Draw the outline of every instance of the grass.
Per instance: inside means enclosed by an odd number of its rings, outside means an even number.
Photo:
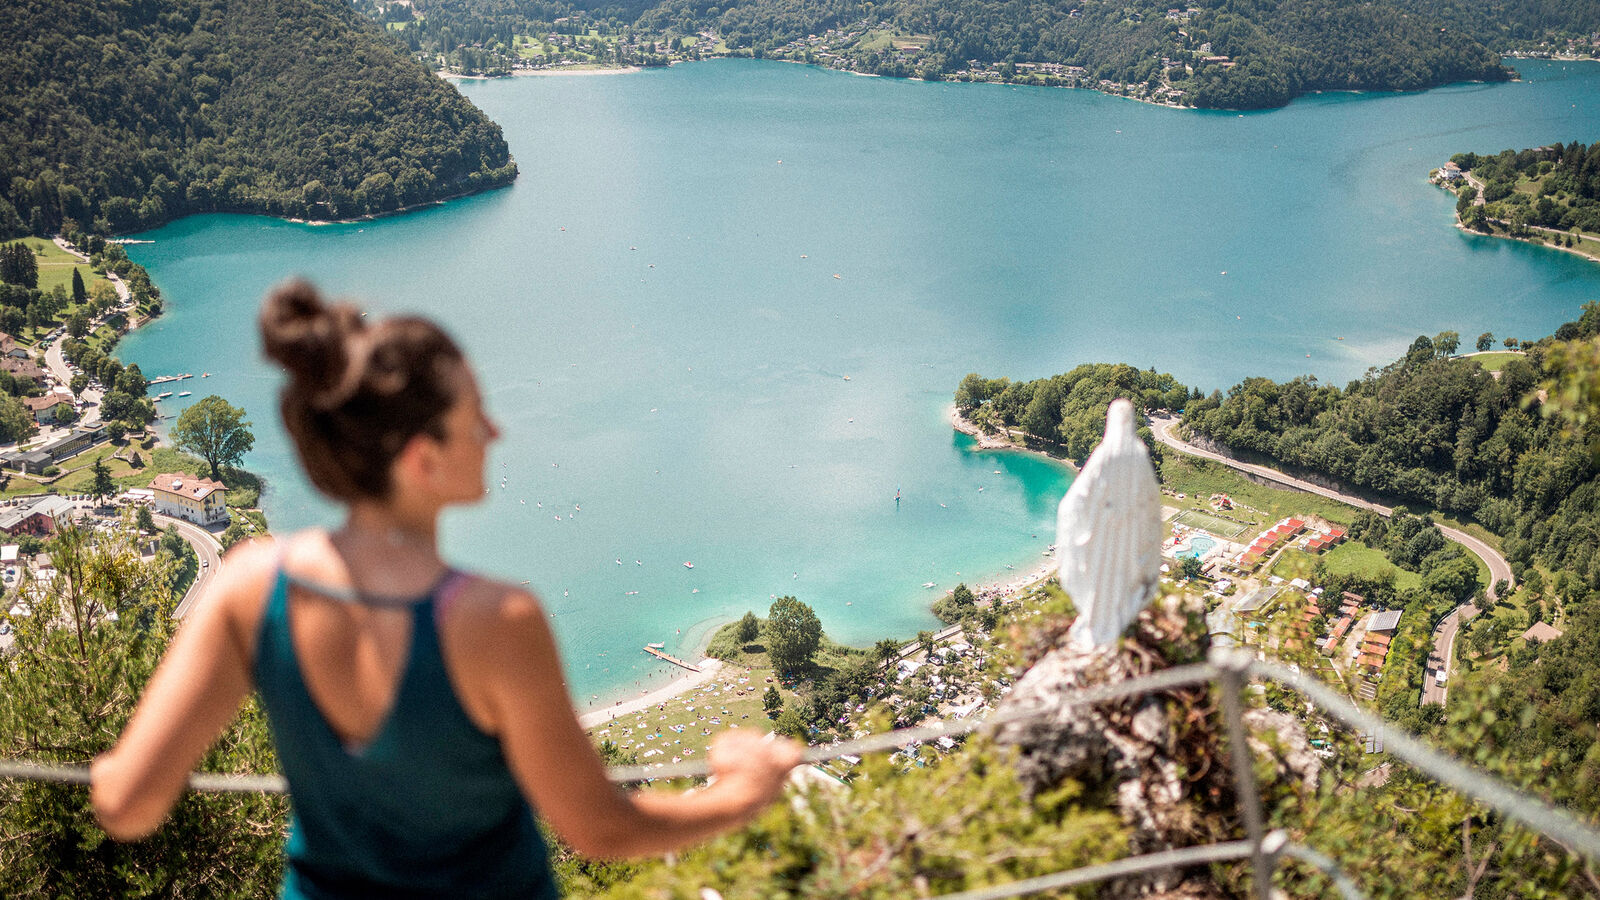
[[[1196,509],[1187,509],[1177,514],[1173,522],[1233,539],[1238,537],[1249,529],[1248,525],[1219,518]]]
[[[1513,351],[1498,351],[1475,355],[1470,358],[1487,371],[1492,372],[1500,371],[1508,364],[1511,359],[1522,357],[1524,353]]]
[[[1270,573],[1286,580],[1298,578],[1310,580],[1317,561],[1317,556],[1303,551],[1291,549],[1286,549],[1280,553],[1270,569]]]
[[[1255,520],[1259,527],[1289,515],[1316,515],[1336,524],[1349,525],[1360,511],[1339,502],[1308,493],[1259,485],[1219,463],[1183,456],[1165,447],[1160,468],[1161,481],[1170,489],[1188,494],[1188,500],[1177,502],[1175,497],[1164,497],[1164,502],[1208,514],[1207,498],[1216,493],[1227,493],[1241,508],[1231,514],[1241,520]]]
[[[1347,541],[1325,552],[1322,559],[1328,571],[1333,574],[1356,574],[1370,576],[1377,576],[1392,570],[1395,574],[1397,588],[1401,590],[1420,587],[1421,575],[1397,567],[1380,551],[1360,542]]]
[[[21,241],[36,253],[39,275],[38,289],[47,292],[59,284],[70,293],[73,268],[77,268],[84,279],[86,289],[91,288],[95,281],[105,281],[104,277],[94,272],[87,263],[68,253],[49,240],[28,236]],[[42,249],[42,256],[37,252]]]

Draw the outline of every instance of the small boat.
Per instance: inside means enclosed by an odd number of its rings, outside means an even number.
[[[648,648],[659,650],[663,650],[666,645],[662,642],[654,642],[646,644]]]
[[[159,393],[156,399],[164,399],[168,398],[172,396],[173,392],[169,391]]]
[[[202,373],[201,377],[204,378],[210,377],[210,373],[208,372],[204,372],[206,373]]]
[[[178,397],[186,397],[192,395],[192,391],[182,391],[177,394]]]
[[[685,561],[683,564],[685,568],[694,569],[694,564],[690,561]]]
[[[931,582],[924,583],[922,586],[929,589],[935,587],[935,582],[929,581]]]

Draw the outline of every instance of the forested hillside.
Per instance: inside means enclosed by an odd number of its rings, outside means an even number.
[[[1483,185],[1484,206],[1472,206],[1475,191],[1467,191],[1458,208],[1467,227],[1483,229],[1489,219],[1505,222],[1515,231],[1527,225],[1600,234],[1600,141],[1587,147],[1575,141],[1518,151],[1507,149],[1497,154],[1484,155],[1468,152],[1454,156],[1451,160]]]
[[[1375,495],[1476,520],[1498,535],[1521,585],[1515,616],[1484,616],[1465,642],[1476,653],[1505,656],[1505,675],[1496,668],[1478,674],[1487,690],[1467,701],[1452,693],[1449,722],[1490,709],[1481,754],[1501,752],[1543,769],[1543,789],[1590,810],[1600,793],[1600,744],[1593,724],[1600,719],[1600,670],[1594,650],[1600,613],[1600,414],[1600,304],[1588,304],[1579,319],[1538,342],[1522,342],[1523,354],[1504,363],[1496,378],[1474,357],[1456,357],[1456,334],[1417,338],[1405,357],[1341,388],[1304,377],[1281,383],[1258,377],[1188,405],[1183,422],[1194,433],[1300,471],[1322,473]],[[1545,644],[1521,640],[1518,627],[1542,620],[1556,624],[1565,634]]]
[[[284,0],[270,4],[237,0],[13,0],[0,6],[0,123],[0,235],[54,233],[67,218],[98,233],[129,232],[193,212],[232,211],[315,217],[347,217],[385,211],[507,182],[517,173],[499,128],[446,83],[406,55],[343,0]]]
[[[1204,107],[1255,108],[1283,105],[1303,92],[1328,89],[1412,90],[1463,80],[1501,80],[1508,76],[1494,51],[1417,0],[1405,8],[1390,0],[1203,0],[1180,7],[1156,0],[963,0],[890,0],[878,4],[851,0],[666,0],[656,3],[579,0],[569,5],[548,0],[360,0],[371,16],[394,24],[410,48],[432,60],[485,72],[550,60],[549,38],[577,34],[597,51],[579,60],[640,62],[728,54],[783,58],[884,75],[1083,86],[1165,102]]]

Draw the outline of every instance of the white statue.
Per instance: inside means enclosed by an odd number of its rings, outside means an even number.
[[[1117,399],[1109,406],[1105,434],[1058,508],[1057,537],[1060,583],[1080,613],[1067,635],[1069,645],[1082,651],[1112,645],[1155,594],[1159,576],[1160,556],[1159,490],[1147,449],[1137,436],[1134,409],[1126,399]]]

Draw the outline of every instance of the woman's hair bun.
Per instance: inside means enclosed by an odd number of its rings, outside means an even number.
[[[294,280],[279,286],[270,293],[261,311],[260,327],[265,354],[280,364],[313,399],[341,393],[352,362],[353,341],[365,328],[358,310],[350,304],[325,304],[314,287],[304,280]]]

